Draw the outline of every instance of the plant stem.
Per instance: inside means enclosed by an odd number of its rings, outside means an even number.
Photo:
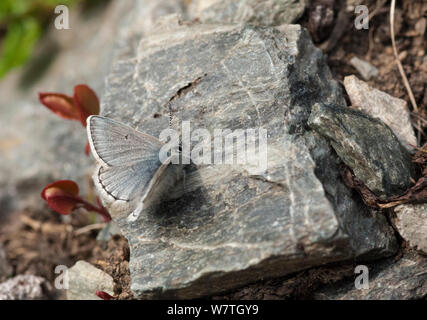
[[[95,206],[89,202],[79,197],[77,197],[80,202],[86,210],[96,212],[102,216],[105,222],[107,222],[111,221],[111,217],[110,215],[105,208],[101,205],[98,206],[100,207]]]

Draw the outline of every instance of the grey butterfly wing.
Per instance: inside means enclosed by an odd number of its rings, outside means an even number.
[[[87,129],[90,146],[94,156],[100,164],[97,171],[94,176],[94,181],[98,189],[100,189],[111,197],[116,201],[124,201],[132,204],[129,209],[134,210],[133,206],[138,205],[138,210],[142,210],[142,203],[149,193],[156,181],[155,177],[159,178],[162,173],[169,162],[162,164],[159,158],[159,151],[164,144],[157,139],[151,136],[137,131],[117,121],[107,118],[99,116],[92,116],[87,119]]]
[[[91,116],[87,118],[87,130],[90,146],[93,154],[98,161],[108,166],[120,166],[132,164],[146,160],[151,161],[156,157],[158,161],[159,150],[164,144],[154,137],[137,131],[126,125],[114,120],[100,116]]]
[[[99,166],[96,178],[98,183],[107,194],[116,200],[130,202],[134,200],[143,200],[145,195],[149,193],[151,187],[150,184],[153,178],[162,165],[160,162],[155,164],[152,163],[148,160],[139,162],[126,166],[117,166],[111,167]]]

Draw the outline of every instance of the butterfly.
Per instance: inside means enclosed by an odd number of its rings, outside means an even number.
[[[183,173],[183,165],[176,165],[171,163],[174,156],[170,155],[164,162],[160,161],[159,153],[164,143],[152,136],[138,131],[120,122],[101,116],[93,115],[87,118],[87,133],[91,151],[97,162],[97,166],[92,178],[97,192],[108,210],[115,215],[128,214],[129,221],[135,221],[143,209],[156,203],[163,198],[181,177]]]

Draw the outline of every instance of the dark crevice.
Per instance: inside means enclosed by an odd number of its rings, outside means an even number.
[[[192,90],[203,78],[207,76],[207,74],[203,74],[203,75],[195,79],[194,81],[190,82],[184,86],[177,90],[177,92],[169,99],[168,104],[177,99],[183,96]]]

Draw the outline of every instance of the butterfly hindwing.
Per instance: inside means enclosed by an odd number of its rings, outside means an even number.
[[[154,165],[146,161],[142,161],[126,166],[116,166],[112,167],[100,166],[97,175],[97,181],[105,192],[116,200],[120,200],[129,202],[135,200],[133,199],[143,200],[144,196],[149,190],[151,180],[161,166],[161,163]]]

